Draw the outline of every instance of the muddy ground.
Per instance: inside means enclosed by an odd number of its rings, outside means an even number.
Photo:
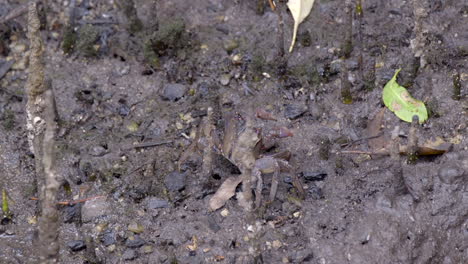
[[[46,73],[51,79],[56,98],[61,128],[58,136],[57,163],[65,184],[59,193],[60,201],[89,200],[68,206],[60,206],[61,217],[60,242],[61,263],[216,263],[468,263],[468,153],[467,149],[468,7],[464,1],[425,1],[428,15],[422,18],[423,58],[414,58],[411,42],[415,37],[412,1],[362,0],[362,19],[353,7],[351,24],[342,0],[317,0],[309,18],[299,28],[299,38],[293,52],[278,58],[279,42],[278,15],[266,5],[263,14],[255,1],[176,0],[170,1],[136,0],[140,25],[133,15],[125,16],[113,1],[77,0],[74,30],[78,41],[65,48],[69,1],[51,1],[46,9],[49,24],[43,32],[46,48]],[[208,211],[208,201],[226,177],[240,173],[236,167],[217,154],[212,175],[202,174],[202,150],[192,151],[178,171],[178,160],[189,150],[209,106],[222,113],[216,125],[223,128],[223,113],[238,112],[253,117],[259,107],[277,116],[277,121],[253,119],[265,131],[276,126],[286,126],[294,131],[294,136],[280,140],[271,152],[290,150],[292,171],[281,173],[276,199],[261,210],[246,212],[233,197],[221,210]],[[15,63],[0,82],[0,160],[1,186],[8,195],[11,218],[3,218],[0,228],[0,263],[32,263],[38,254],[33,249],[37,224],[36,187],[33,156],[26,141],[25,88],[27,62],[26,15],[10,21],[1,28],[1,63],[14,59]],[[414,97],[424,101],[430,110],[430,117],[417,131],[420,144],[437,138],[453,145],[446,154],[420,158],[413,164],[407,164],[405,155],[398,162],[385,155],[342,154],[344,150],[372,150],[367,142],[369,122],[382,108],[381,89],[399,67],[403,69],[399,80]],[[387,110],[382,121],[384,135],[388,137],[395,126],[400,126],[400,143],[406,144],[410,126]],[[283,6],[281,10],[284,23],[284,46],[289,47],[293,20]],[[291,184],[291,173],[298,175],[307,192],[302,201]],[[0,11],[1,17],[26,1],[4,1]],[[264,202],[269,194],[271,175],[264,175]],[[135,147],[148,142],[157,144]]]

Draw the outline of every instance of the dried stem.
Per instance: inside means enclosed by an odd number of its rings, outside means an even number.
[[[44,47],[40,32],[40,28],[41,24],[39,19],[36,2],[30,1],[28,7],[28,37],[30,41],[29,73],[26,88],[28,99],[26,107],[28,138],[31,150],[35,154],[36,176],[42,210],[38,228],[39,232],[38,250],[40,263],[58,263],[59,255],[58,232],[59,227],[58,214],[56,203],[57,194],[60,184],[59,178],[55,169],[55,159],[54,155],[55,143],[55,136],[57,128],[57,117],[54,96],[50,82],[45,81]]]
[[[412,121],[411,126],[409,132],[408,144],[407,151],[407,163],[410,164],[414,164],[418,157],[418,139],[417,134],[419,119],[417,115],[414,115]]]

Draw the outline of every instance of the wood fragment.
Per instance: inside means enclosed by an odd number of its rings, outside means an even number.
[[[105,196],[95,196],[91,197],[82,199],[75,200],[61,201],[56,202],[57,205],[63,205],[67,206],[76,204],[81,203],[82,203],[96,199],[103,198],[105,198]],[[30,200],[37,201],[40,199],[36,197],[31,197]]]
[[[136,148],[145,148],[158,146],[162,145],[169,144],[173,143],[173,140],[163,140],[161,141],[153,141],[145,142],[137,144],[127,146],[122,149],[124,150],[128,150]]]
[[[408,142],[406,153],[407,151],[407,163],[410,164],[415,164],[415,163],[418,158],[418,135],[417,135],[419,119],[417,115],[414,115],[412,119],[411,128],[410,126]]]
[[[0,24],[8,22],[10,20],[14,19],[27,13],[28,9],[28,4],[24,4],[14,9],[9,12],[4,16],[1,18],[0,19]]]
[[[387,145],[387,141],[385,138],[384,133],[380,132],[382,131],[383,120],[385,112],[386,107],[382,107],[381,109],[368,124],[367,128],[366,129],[366,133],[369,138],[368,143],[369,147],[373,150],[377,150],[383,148]]]

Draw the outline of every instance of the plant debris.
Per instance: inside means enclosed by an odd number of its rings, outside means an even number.
[[[401,69],[398,69],[395,73],[391,80],[386,84],[383,90],[383,98],[384,104],[402,120],[408,122],[412,122],[413,115],[417,115],[420,123],[424,122],[428,119],[428,115],[427,110],[423,102],[413,98],[404,87],[400,86],[396,81],[397,76]]]
[[[294,23],[293,36],[289,50],[289,52],[292,52],[295,42],[298,28],[299,24],[303,22],[304,20],[309,14],[313,6],[314,2],[314,0],[292,0],[288,1],[287,5],[294,19]]]

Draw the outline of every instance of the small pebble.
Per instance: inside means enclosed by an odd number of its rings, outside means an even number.
[[[184,189],[185,188],[186,174],[175,171],[166,175],[165,180],[165,184],[166,188],[170,191],[180,191]]]
[[[224,74],[220,76],[220,83],[225,86],[226,86],[230,83],[231,77],[231,75],[229,74]]]
[[[323,199],[324,197],[322,190],[322,189],[314,184],[313,184],[309,186],[309,190],[308,190],[310,195],[312,199],[317,200]]]
[[[114,244],[118,241],[116,240],[116,236],[115,232],[112,230],[106,230],[101,234],[100,239],[101,243],[105,246],[109,246]]]
[[[98,145],[99,146],[94,146],[89,150],[89,154],[92,156],[97,157],[103,156],[108,153],[108,150],[106,149],[102,146]]]
[[[224,41],[223,46],[225,50],[229,53],[230,53],[235,49],[239,47],[239,41],[238,41],[234,39],[228,39]]]
[[[134,222],[130,224],[129,223],[128,230],[134,233],[139,234],[143,232],[144,230],[144,229],[143,225],[142,225],[138,223]]]
[[[129,248],[137,248],[142,246],[147,243],[137,235],[128,237],[125,242],[125,246]]]
[[[150,245],[146,245],[142,247],[142,252],[145,254],[149,254],[153,252],[154,250],[152,246]]]
[[[168,84],[164,86],[162,93],[162,97],[164,100],[168,100],[173,102],[177,101],[184,96],[185,93],[187,89],[185,85],[179,84]]]
[[[126,249],[122,255],[122,259],[127,260],[133,260],[137,258],[137,254],[135,250],[130,249]]]
[[[296,119],[303,115],[307,110],[308,109],[306,105],[304,104],[289,104],[285,106],[284,115],[286,118],[291,119]]]
[[[217,224],[215,219],[213,218],[215,217],[209,216],[208,215],[207,222],[208,228],[215,233],[219,231],[220,229],[221,231],[221,227]]]
[[[228,210],[225,208],[220,212],[221,216],[225,217],[229,215],[229,210]]]
[[[86,248],[86,245],[84,241],[82,240],[75,240],[67,242],[67,246],[69,247],[71,251],[75,252],[80,251]]]
[[[147,208],[150,209],[167,208],[169,208],[169,204],[168,201],[162,199],[156,198],[150,198],[148,201],[148,203]]]
[[[86,223],[91,221],[98,217],[102,216],[107,214],[108,212],[109,205],[105,197],[104,197],[86,201],[81,209],[81,217],[83,222]]]
[[[463,168],[460,167],[455,164],[446,164],[441,167],[438,171],[438,175],[441,181],[446,184],[452,184],[463,177],[464,172]]]

